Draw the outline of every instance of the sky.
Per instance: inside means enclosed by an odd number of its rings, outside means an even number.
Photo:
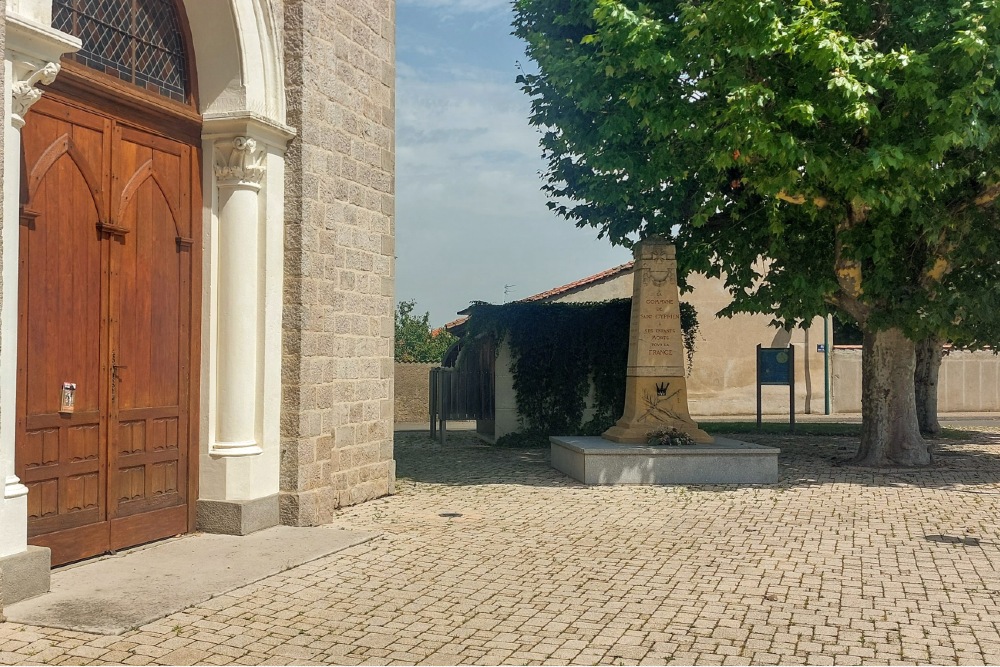
[[[545,167],[538,144],[540,133],[528,124],[530,100],[515,82],[518,63],[530,71],[520,40],[510,35],[512,12],[509,0],[399,0],[397,6],[396,179],[396,299],[416,301],[415,315],[430,312],[430,323],[437,327],[454,319],[472,301],[502,302],[516,300],[596,273],[631,260],[631,252],[598,238],[593,228],[580,229],[547,209],[540,174]]]

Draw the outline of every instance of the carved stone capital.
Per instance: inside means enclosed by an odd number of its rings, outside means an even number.
[[[29,64],[25,63],[20,67],[15,68],[15,73],[19,70],[23,72],[22,77],[12,85],[12,125],[17,129],[21,129],[25,123],[25,117],[31,106],[41,98],[43,92],[35,86],[40,84],[47,85],[54,81],[60,70],[60,65],[56,62],[49,62],[38,68],[32,68]]]
[[[233,139],[221,141],[215,144],[215,171],[219,187],[248,187],[259,188],[265,172],[263,149],[258,149],[256,140],[246,136],[238,136]]]

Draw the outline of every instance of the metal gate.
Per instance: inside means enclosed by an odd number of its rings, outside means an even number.
[[[455,367],[440,367],[431,369],[429,377],[429,395],[430,437],[438,436],[443,444],[448,420],[474,420],[491,424],[495,418],[495,380],[496,346],[494,342],[476,342],[474,349],[465,350],[459,355]]]

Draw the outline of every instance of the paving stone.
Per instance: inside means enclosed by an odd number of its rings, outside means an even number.
[[[121,663],[125,661],[131,654],[121,651],[110,650],[101,657],[101,662],[106,664]]]
[[[549,468],[546,451],[494,449],[465,434],[451,433],[444,447],[417,433],[396,437],[397,495],[337,511],[332,526],[380,532],[383,537],[255,583],[115,638],[7,623],[0,625],[0,663],[249,664],[636,664],[980,664],[1000,661],[1000,583],[990,549],[964,543],[970,529],[983,545],[1000,544],[1000,432],[986,431],[937,444],[938,461],[932,469],[869,470],[831,463],[850,439],[762,436],[756,441],[781,448],[781,481],[771,486],[584,487]]]
[[[195,665],[200,663],[210,654],[201,650],[186,647],[175,649],[157,658],[156,663],[164,665]]]

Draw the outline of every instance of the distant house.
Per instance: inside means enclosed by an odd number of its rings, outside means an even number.
[[[681,298],[693,305],[698,313],[699,329],[688,380],[689,404],[694,416],[733,415],[752,415],[756,413],[756,346],[775,347],[796,346],[796,413],[823,413],[826,402],[824,375],[824,318],[816,318],[810,327],[789,332],[771,325],[771,318],[759,315],[739,315],[732,318],[719,318],[714,315],[728,305],[730,298],[721,280],[693,274],[687,279],[693,290]],[[590,302],[632,297],[632,264],[631,262],[528,297],[521,301],[549,302]],[[510,366],[510,351],[502,342],[495,356],[493,418],[480,420],[479,431],[484,437],[495,439],[520,428]],[[788,414],[788,391],[783,387],[764,387],[763,411],[767,414]],[[460,335],[468,318],[464,317],[445,325],[453,334]]]

